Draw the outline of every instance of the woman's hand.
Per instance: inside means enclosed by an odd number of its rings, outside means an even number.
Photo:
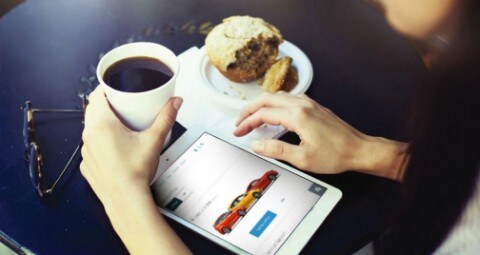
[[[154,254],[161,250],[167,254],[190,254],[188,249],[170,228],[161,216],[156,206],[150,188],[150,184],[157,168],[162,147],[165,139],[175,120],[178,110],[182,103],[182,98],[171,98],[163,107],[151,127],[146,130],[139,132],[133,131],[124,126],[111,109],[102,88],[98,87],[90,95],[90,103],[87,108],[85,118],[85,128],[83,134],[84,145],[82,149],[83,160],[80,166],[80,170],[104,206],[107,214],[115,230],[131,254]]]
[[[243,109],[237,122],[237,127],[233,134],[237,136],[243,136],[262,124],[281,125],[291,131],[297,133],[301,140],[300,145],[293,145],[278,140],[270,139],[254,141],[251,147],[255,152],[262,155],[286,161],[301,169],[319,173],[339,173],[349,170],[356,170],[393,179],[390,171],[393,166],[389,163],[398,163],[397,152],[405,150],[405,145],[400,143],[381,138],[368,136],[355,129],[339,118],[328,109],[320,105],[305,95],[296,96],[283,92],[279,92],[275,94],[266,93]]]
[[[294,96],[281,91],[275,94],[266,93],[242,110],[234,134],[238,136],[245,135],[255,128],[264,124],[281,125],[293,132],[297,133],[301,140],[300,145],[294,145],[276,140],[264,140],[256,141],[252,144],[252,148],[255,152],[266,156],[284,160],[302,169],[320,173],[339,173],[350,169],[355,150],[362,140],[364,135],[340,119],[328,109],[320,105],[305,95]]]
[[[154,176],[158,165],[160,153],[165,139],[174,124],[177,112],[182,102],[182,98],[171,98],[161,110],[152,126],[146,130],[140,132],[136,132],[129,129],[120,121],[110,107],[103,90],[99,85],[90,95],[90,102],[86,110],[85,121],[85,128],[82,135],[84,142],[82,151],[83,160],[80,167],[83,174],[101,201],[104,203],[124,189],[132,189],[140,186],[148,187]]]

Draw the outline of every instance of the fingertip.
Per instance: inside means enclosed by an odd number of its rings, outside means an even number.
[[[106,94],[102,85],[99,85],[89,94],[88,99],[88,105],[94,103],[94,104],[98,102],[98,103],[103,104],[103,105],[108,104],[108,99]]]
[[[254,140],[251,145],[252,150],[256,153],[260,154],[264,153],[265,149],[265,142],[261,140]]]
[[[238,128],[236,128],[233,133],[236,137],[240,137],[241,135],[241,134]]]
[[[238,127],[241,122],[241,121],[240,117],[239,119],[237,119],[234,125],[236,126],[234,127]]]
[[[104,87],[100,84],[99,84],[95,87],[95,91],[103,92],[104,91]]]
[[[172,102],[172,104],[174,108],[174,109],[178,111],[182,105],[183,103],[183,98],[181,97],[175,97]]]
[[[240,137],[245,135],[250,132],[249,130],[244,127],[238,127],[234,130],[234,134],[236,137]]]
[[[101,95],[104,91],[103,86],[101,85],[97,85],[94,90],[90,92],[90,96],[92,96]]]

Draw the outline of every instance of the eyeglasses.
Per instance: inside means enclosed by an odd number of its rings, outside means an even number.
[[[82,109],[38,109],[32,108],[32,105],[30,101],[26,101],[23,111],[24,116],[23,131],[23,138],[26,149],[25,154],[25,159],[28,164],[30,179],[38,194],[41,198],[52,194],[54,189],[63,176],[77,154],[82,144],[82,140],[77,146],[73,153],[67,162],[61,173],[52,186],[48,189],[45,185],[43,176],[43,156],[40,147],[35,138],[35,128],[33,118],[34,113],[83,113],[87,103],[85,95],[82,99]]]

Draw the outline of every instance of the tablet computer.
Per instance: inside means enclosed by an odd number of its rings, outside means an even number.
[[[229,250],[239,254],[298,254],[340,199],[342,195],[340,190],[280,162],[257,155],[252,152],[207,131],[196,129],[189,129],[167,150],[161,155],[157,177],[152,186],[153,195],[160,211],[165,215],[195,231]]]

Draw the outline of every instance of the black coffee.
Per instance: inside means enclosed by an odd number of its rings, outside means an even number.
[[[116,62],[107,69],[103,76],[105,83],[115,89],[126,92],[141,92],[151,90],[161,86],[168,82],[173,77],[173,71],[168,66],[157,59],[146,57],[132,57]]]

